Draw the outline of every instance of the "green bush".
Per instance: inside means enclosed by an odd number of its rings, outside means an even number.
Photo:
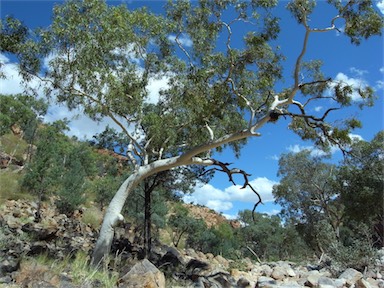
[[[28,147],[28,144],[18,136],[17,136],[10,133],[0,137],[0,151],[3,151],[8,154],[14,157],[15,157],[16,160],[20,161],[24,161],[24,156],[27,151]]]
[[[0,200],[4,201],[5,200],[15,200],[23,198],[29,198],[33,197],[29,194],[25,193],[21,190],[20,183],[23,177],[23,175],[19,173],[15,173],[9,170],[0,170]]]

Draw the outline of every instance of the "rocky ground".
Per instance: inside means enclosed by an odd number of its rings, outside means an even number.
[[[83,214],[80,210],[71,217],[56,213],[54,206],[44,203],[42,207],[42,222],[35,223],[35,215],[38,207],[36,203],[23,200],[5,202],[0,209],[0,287],[78,288],[105,287],[205,287],[319,287],[323,288],[336,287],[376,288],[384,286],[384,250],[379,251],[375,266],[372,270],[360,272],[350,268],[337,275],[332,275],[327,268],[308,264],[304,265],[283,261],[264,263],[256,263],[248,259],[234,262],[211,254],[206,254],[190,249],[179,250],[157,243],[149,260],[141,260],[141,247],[137,244],[139,237],[132,227],[128,224],[118,229],[112,251],[119,257],[109,263],[109,273],[115,273],[117,279],[113,283],[105,284],[94,278],[95,272],[91,272],[79,282],[76,277],[76,269],[63,269],[58,272],[53,271],[52,266],[24,261],[42,254],[54,260],[56,264],[67,263],[68,255],[75,255],[78,250],[88,256],[96,240],[97,231],[82,221]]]

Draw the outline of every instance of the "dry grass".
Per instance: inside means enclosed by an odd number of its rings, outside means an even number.
[[[20,184],[22,180],[23,176],[23,174],[14,172],[9,170],[0,170],[0,198],[1,202],[8,200],[29,199],[29,200],[33,199],[32,195],[21,190],[20,188]]]
[[[85,210],[82,216],[82,222],[90,226],[94,229],[99,229],[101,225],[103,218],[103,213],[98,207],[92,206]]]
[[[97,283],[102,287],[115,287],[118,279],[118,273],[114,272],[110,273],[107,269],[95,269],[89,266],[89,257],[83,252],[78,252],[75,256],[69,255],[64,259],[59,261],[59,260],[49,258],[47,255],[40,255],[35,258],[25,258],[21,263],[20,268],[15,280],[17,285],[21,285],[16,287],[29,287],[28,284],[33,282],[38,283],[42,281],[57,287],[60,287],[60,278],[64,276],[70,279],[73,284],[82,287],[92,287],[93,283]]]
[[[28,146],[28,144],[18,136],[14,135],[12,133],[8,134],[7,134],[0,137],[0,151],[3,151],[8,154],[13,156],[14,157],[18,160],[23,160],[23,158],[27,150]]]

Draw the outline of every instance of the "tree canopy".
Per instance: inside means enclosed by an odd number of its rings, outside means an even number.
[[[97,264],[110,246],[114,226],[122,218],[120,212],[129,193],[142,180],[158,172],[185,165],[218,165],[209,152],[229,145],[237,155],[248,137],[261,135],[257,131],[268,122],[276,123],[282,116],[292,119],[289,128],[305,140],[313,140],[325,150],[334,144],[343,149],[350,143],[349,132],[361,124],[354,118],[336,122],[328,121],[329,115],[344,107],[356,104],[352,99],[353,92],[361,96],[360,106],[372,105],[375,94],[371,87],[356,87],[333,79],[322,72],[321,61],[307,61],[306,56],[309,38],[316,34],[337,30],[340,22],[345,26],[344,33],[355,45],[372,36],[382,34],[383,18],[372,6],[372,1],[366,0],[342,2],[329,0],[328,4],[336,8],[335,15],[328,15],[329,27],[311,27],[310,17],[316,7],[316,1],[293,0],[286,7],[304,30],[304,38],[294,66],[292,80],[286,80],[286,87],[280,90],[275,87],[276,81],[282,78],[284,57],[276,44],[280,30],[278,17],[272,11],[279,1],[168,1],[162,14],[155,14],[145,8],[131,10],[125,5],[109,5],[103,0],[70,0],[55,6],[51,25],[27,35],[17,21],[5,20],[1,25],[5,28],[1,35],[7,41],[1,46],[2,51],[15,53],[20,63],[20,70],[26,81],[36,78],[44,85],[46,95],[66,105],[71,109],[80,107],[85,114],[96,120],[109,116],[121,129],[128,139],[126,153],[135,168],[132,175],[124,182],[113,199],[106,215],[94,257]],[[151,99],[148,89],[149,81],[160,78],[167,78],[167,85],[161,89],[158,99]],[[322,116],[310,115],[310,106],[321,102],[327,108]],[[242,25],[241,45],[235,42],[232,28],[238,24]]]

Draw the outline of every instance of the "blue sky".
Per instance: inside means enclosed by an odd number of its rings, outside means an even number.
[[[307,60],[320,59],[324,62],[323,71],[328,76],[355,85],[362,86],[369,85],[373,87],[379,97],[374,107],[365,109],[361,111],[355,108],[348,108],[336,115],[340,118],[356,115],[363,123],[363,129],[357,129],[354,133],[357,138],[369,141],[378,131],[383,129],[383,94],[384,90],[383,37],[375,37],[363,42],[358,46],[352,46],[349,39],[341,33],[333,31],[329,33],[319,33],[312,35],[308,47]],[[262,195],[264,204],[258,207],[257,211],[273,214],[278,212],[280,208],[273,203],[272,186],[280,181],[277,176],[279,156],[283,153],[299,151],[306,148],[313,148],[312,143],[303,141],[297,136],[288,130],[288,121],[281,119],[275,124],[269,124],[260,129],[261,137],[250,139],[237,160],[229,150],[215,156],[218,160],[235,163],[231,166],[242,169],[253,175],[250,178],[251,183]],[[199,185],[192,195],[185,197],[186,201],[205,205],[231,217],[235,216],[239,210],[252,209],[256,199],[251,191],[246,189],[242,190],[228,182],[226,175],[218,173],[208,185]],[[294,68],[294,64],[302,46],[303,30],[287,12],[284,8],[287,2],[281,0],[279,6],[276,10],[277,15],[281,18],[281,33],[276,43],[281,47],[281,51],[287,58],[284,64],[284,82],[278,84],[277,88],[286,87],[292,84],[291,74]],[[1,0],[0,5],[1,17],[12,15],[21,20],[28,26],[32,28],[49,25],[51,17],[52,6],[59,1],[33,1]],[[71,134],[83,139],[103,131],[106,124],[113,126],[110,120],[106,120],[98,125],[82,115],[76,118],[63,106],[52,105],[45,120],[49,122],[66,117],[72,118],[71,126]],[[0,90],[2,94],[23,92],[18,83],[20,79],[17,73],[17,67],[10,56],[0,54],[0,60],[3,64],[2,69],[8,77],[0,80]],[[329,8],[324,1],[318,1],[316,13],[311,17],[311,26],[321,28],[329,26],[330,21],[326,15],[336,16],[335,11]],[[114,5],[124,2],[130,7],[145,5],[155,12],[160,11],[164,1],[110,1]],[[166,79],[160,79],[151,82],[149,87],[151,99],[156,99],[158,90],[165,85]],[[384,0],[375,2],[375,8],[384,13]],[[341,158],[341,153],[333,149],[333,157],[336,161]],[[314,113],[324,111],[325,107],[315,106]],[[343,22],[335,22],[342,30]],[[236,178],[241,187],[242,180]],[[184,38],[186,44],[188,46],[188,38]],[[239,46],[242,39],[237,39]],[[237,29],[242,29],[240,24]]]

